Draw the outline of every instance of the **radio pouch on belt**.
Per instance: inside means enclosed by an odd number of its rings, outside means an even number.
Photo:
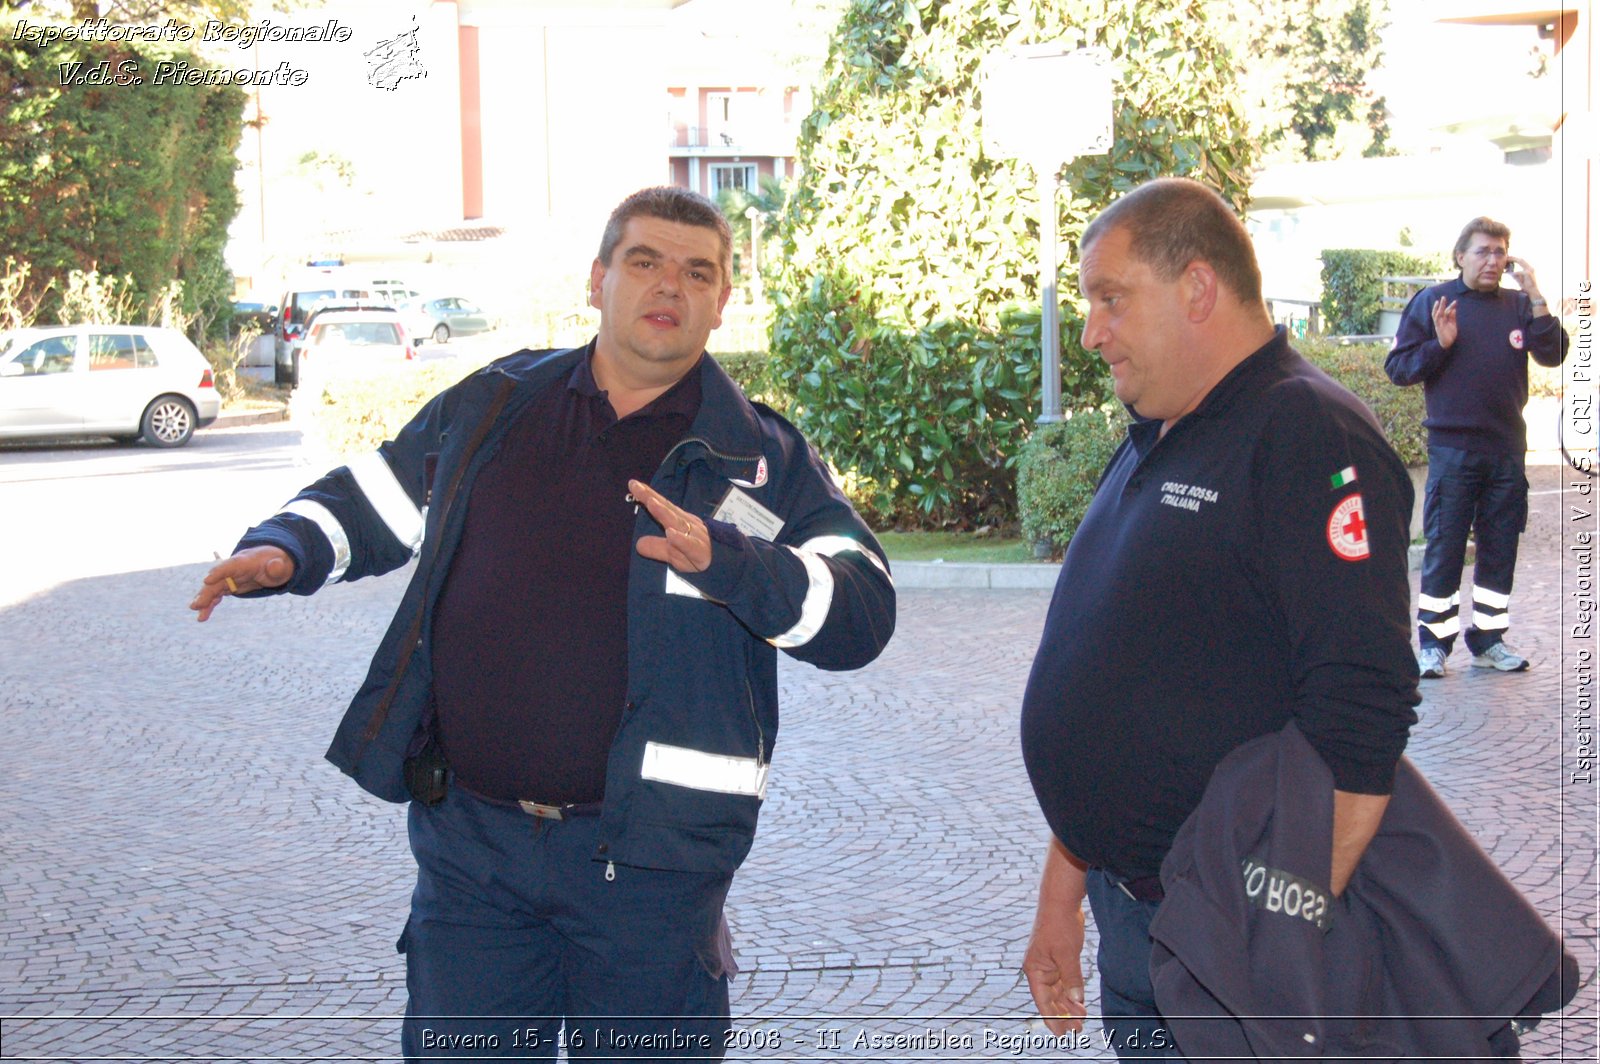
[[[436,739],[431,734],[419,752],[405,759],[403,765],[404,778],[408,791],[414,800],[428,806],[436,805],[446,797],[447,788],[448,764]]]

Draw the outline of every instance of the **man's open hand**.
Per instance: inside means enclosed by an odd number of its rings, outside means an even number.
[[[712,549],[709,532],[703,521],[675,505],[642,481],[629,480],[629,490],[635,500],[644,505],[653,517],[665,530],[665,536],[645,536],[638,541],[637,548],[641,555],[667,564],[679,572],[702,572],[711,565]]]
[[[262,589],[281,587],[292,579],[295,569],[293,561],[285,551],[276,547],[262,546],[242,550],[216,564],[205,576],[201,587],[188,608],[198,612],[197,620],[204,623],[218,603],[227,596]]]

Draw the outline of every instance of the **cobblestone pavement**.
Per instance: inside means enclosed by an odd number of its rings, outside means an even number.
[[[403,967],[392,946],[406,914],[411,868],[399,809],[366,797],[320,757],[404,583],[397,577],[334,589],[315,598],[225,604],[209,626],[195,626],[184,607],[203,567],[191,565],[78,580],[0,610],[0,716],[6,744],[0,802],[6,812],[0,880],[0,1056],[8,1060],[393,1060],[404,997]],[[899,634],[883,658],[862,673],[834,675],[787,664],[781,675],[785,725],[761,835],[730,896],[730,917],[743,972],[735,981],[736,1059],[1098,1060],[1097,1029],[1078,1047],[1041,1045],[1019,969],[1046,835],[1019,761],[1016,715],[1048,598],[1046,591],[904,591]],[[1548,468],[1532,470],[1534,513],[1519,573],[1516,642],[1539,663],[1525,676],[1482,675],[1456,656],[1449,677],[1429,683],[1410,753],[1455,810],[1579,955],[1585,984],[1575,1004],[1528,1039],[1528,1060],[1594,1060],[1596,1052],[1596,789],[1573,779],[1584,751],[1568,717],[1578,707],[1578,655],[1595,645],[1570,635],[1581,600],[1571,495],[1555,494],[1564,477]]]

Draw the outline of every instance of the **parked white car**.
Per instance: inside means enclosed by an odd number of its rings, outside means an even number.
[[[292,344],[291,355],[297,378],[302,374],[323,379],[380,374],[415,362],[417,356],[398,311],[391,307],[351,309],[329,307],[315,312],[308,321],[306,335]]]
[[[100,324],[28,328],[0,334],[0,438],[106,435],[129,441],[141,438],[155,447],[176,447],[187,443],[197,428],[211,424],[219,416],[221,401],[214,384],[212,368],[201,353],[181,332],[169,328]]]

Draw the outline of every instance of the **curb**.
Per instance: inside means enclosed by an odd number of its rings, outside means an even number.
[[[1037,563],[960,563],[896,561],[891,557],[890,564],[895,586],[899,589],[944,589],[955,588],[1009,590],[1049,590],[1054,588],[1061,568],[1060,564]]]
[[[227,428],[286,421],[289,420],[289,412],[286,405],[279,408],[246,413],[222,414],[206,428]]]

